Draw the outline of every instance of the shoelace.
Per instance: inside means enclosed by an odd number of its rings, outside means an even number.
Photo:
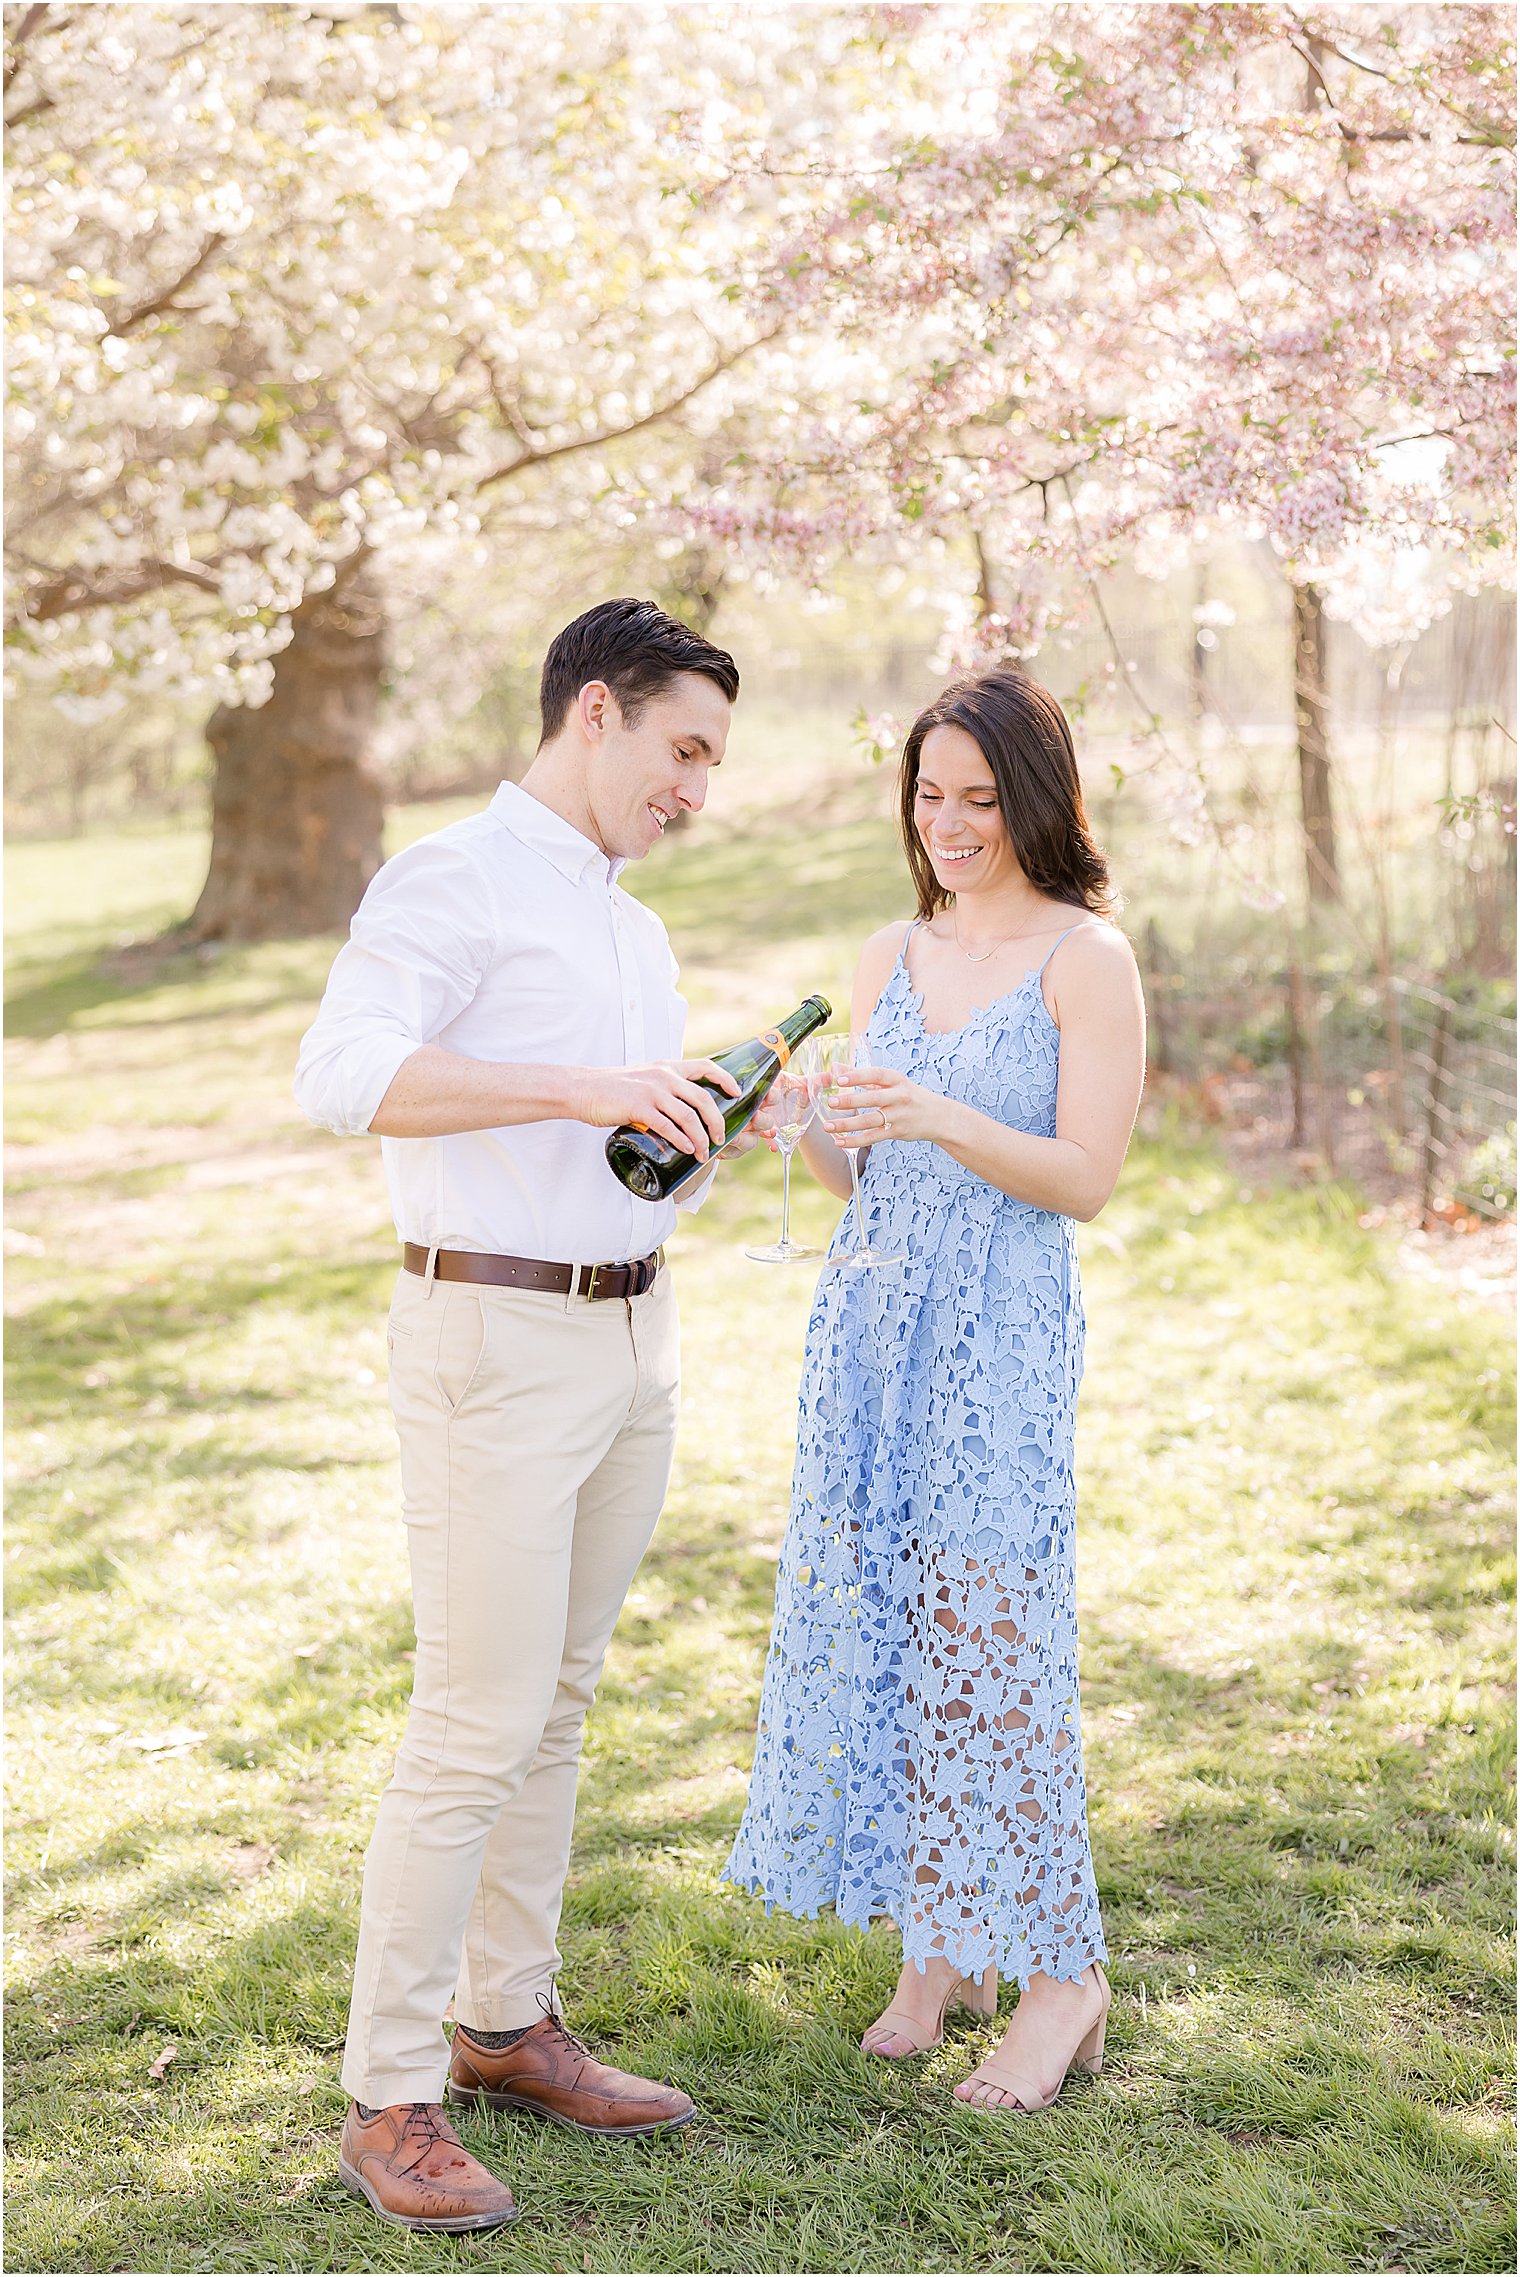
[[[442,2143],[453,2146],[456,2138],[443,2119],[437,2105],[423,2102],[415,2102],[408,2105],[408,2133],[420,2128],[425,2137],[422,2156],[437,2144]]]
[[[552,2027],[556,2036],[567,2048],[588,2061],[595,2061],[591,2050],[574,2035],[564,2024],[562,2017],[552,2004],[552,2000],[541,1992],[536,1995],[536,2000],[546,2020]],[[675,2084],[667,2078],[664,2083],[669,2087]]]
[[[587,2060],[591,2060],[591,2052],[564,2024],[561,2016],[548,1997],[541,1992],[535,1998],[556,2036],[569,2050]]]

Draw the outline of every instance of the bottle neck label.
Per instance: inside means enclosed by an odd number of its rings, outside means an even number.
[[[762,1030],[756,1039],[759,1043],[777,1054],[781,1068],[785,1068],[791,1056],[791,1047],[779,1029]]]

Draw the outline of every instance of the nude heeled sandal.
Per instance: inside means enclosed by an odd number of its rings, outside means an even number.
[[[1101,1965],[1095,1961],[1091,1964],[1103,1995],[1101,2013],[1078,2044],[1056,2089],[1042,2099],[1026,2100],[1020,2090],[1028,2087],[1028,2079],[998,2064],[995,2053],[980,2063],[963,2085],[983,2084],[1001,2090],[1003,2101],[991,2103],[957,2095],[957,2100],[974,2109],[1030,2116],[1048,2109],[1056,2102],[1072,2069],[1080,2067],[1095,2075],[1102,2071],[1107,2019],[1111,2003],[1111,1988]]]
[[[997,1971],[989,1967],[979,1981],[967,1975],[951,1981],[937,2016],[932,2039],[921,2038],[921,2025],[901,2011],[890,2007],[869,2027],[860,2044],[863,2051],[892,2062],[936,2048],[942,2044],[945,2018],[950,2008],[958,2002],[970,2012],[984,2018],[995,2017],[997,2009]],[[892,2052],[872,2043],[874,2035],[885,2034],[907,2042],[908,2046]]]

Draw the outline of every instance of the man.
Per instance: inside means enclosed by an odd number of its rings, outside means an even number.
[[[301,1051],[295,1095],[311,1119],[341,1134],[379,1133],[404,1258],[387,1329],[417,1629],[414,1690],[404,1738],[365,1861],[355,1981],[342,2077],[351,2098],[339,2160],[343,2179],[384,2220],[417,2231],[483,2230],[516,2217],[511,2191],[461,2146],[441,2107],[443,2092],[488,2109],[522,2107],[592,2134],[649,2134],[695,2116],[684,2093],[601,2065],[562,2025],[554,1988],[582,1729],[615,1620],[658,1517],[671,1465],[678,1393],[677,1310],[660,1251],[676,1213],[626,1193],[603,1158],[606,1129],[637,1121],[704,1159],[724,1135],[718,1106],[696,1078],[739,1087],[710,1061],[679,1058],[685,1010],[663,924],[615,882],[681,812],[697,812],[723,753],[739,678],[732,658],[646,602],[622,599],[593,608],[558,635],[543,664],[541,745],[520,785],[503,784],[487,809],[422,841],[383,866],[365,896]],[[457,2019],[451,2050],[441,2025],[451,1990]]]

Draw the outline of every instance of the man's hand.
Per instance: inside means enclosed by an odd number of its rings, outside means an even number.
[[[626,1068],[596,1068],[583,1070],[575,1108],[576,1119],[598,1128],[629,1124],[644,1128],[705,1163],[712,1149],[724,1144],[724,1122],[717,1102],[701,1083],[711,1083],[729,1097],[737,1097],[741,1087],[733,1076],[710,1059],[685,1059]]]

